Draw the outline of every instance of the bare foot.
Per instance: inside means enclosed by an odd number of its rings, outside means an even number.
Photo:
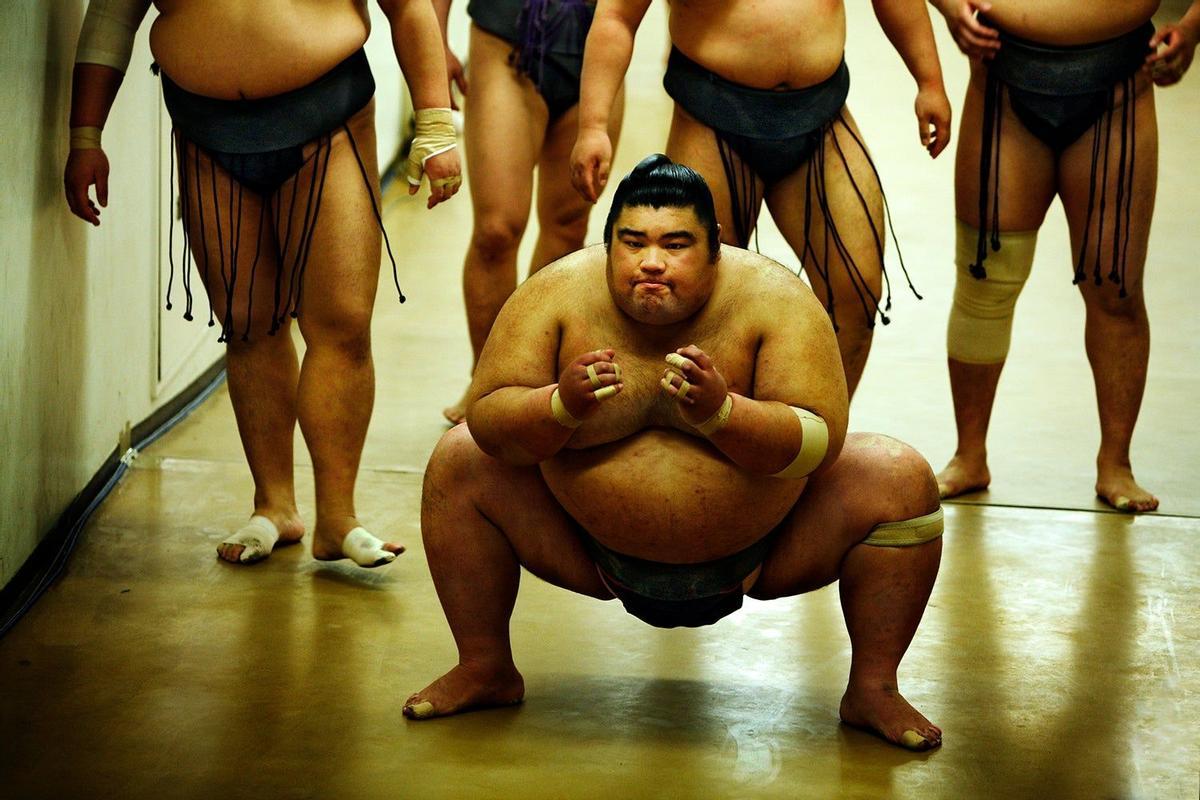
[[[405,551],[405,547],[400,543],[380,541],[359,526],[357,520],[350,518],[336,526],[319,523],[313,535],[312,552],[314,559],[322,561],[333,561],[350,558],[360,566],[367,567],[381,566],[392,561],[398,555]],[[353,537],[349,536],[356,531],[361,531]],[[340,533],[333,532],[340,529]]]
[[[458,402],[453,405],[443,409],[443,415],[451,425],[457,425],[465,421],[468,404],[469,386]]]
[[[467,666],[460,664],[422,690],[410,696],[405,702],[403,709],[404,716],[417,720],[450,715],[473,710],[512,705],[522,702],[524,691],[523,677],[510,662],[507,666],[493,669]]]
[[[986,489],[990,483],[990,473],[987,466],[986,457],[974,458],[956,454],[942,471],[936,476],[940,497],[944,499],[954,497],[971,492]]]
[[[280,512],[269,509],[256,508],[254,514],[271,520],[278,530],[279,538],[274,546],[278,547],[299,542],[304,537],[304,525],[296,510]],[[241,563],[241,557],[246,547],[242,544],[223,542],[216,547],[219,559],[232,563]]]
[[[1155,511],[1159,505],[1159,499],[1141,487],[1134,478],[1131,468],[1127,465],[1106,467],[1098,465],[1098,476],[1095,488],[1098,497],[1117,510],[1129,512]]]
[[[875,733],[892,743],[911,750],[923,751],[941,746],[942,730],[931,723],[905,700],[894,686],[876,686],[871,688],[850,686],[841,700],[839,712],[841,720],[848,725]]]

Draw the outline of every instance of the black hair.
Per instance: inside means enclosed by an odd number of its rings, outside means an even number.
[[[616,189],[606,222],[604,241],[606,249],[611,246],[614,224],[623,208],[645,206],[656,208],[691,208],[706,231],[711,261],[716,259],[719,247],[718,230],[712,194],[703,178],[691,168],[674,162],[666,155],[659,153],[644,158],[621,181]]]

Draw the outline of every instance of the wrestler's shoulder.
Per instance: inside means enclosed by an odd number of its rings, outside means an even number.
[[[568,254],[550,263],[529,277],[521,286],[539,294],[549,294],[590,292],[592,282],[604,280],[604,268],[606,263],[604,245],[596,244]]]
[[[785,302],[800,297],[812,297],[811,289],[797,274],[779,262],[759,253],[723,244],[721,251],[722,264],[730,280],[731,289],[739,295],[761,295],[768,298],[777,298]]]

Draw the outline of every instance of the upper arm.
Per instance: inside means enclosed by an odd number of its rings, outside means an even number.
[[[844,439],[848,420],[848,396],[841,356],[831,323],[824,308],[806,284],[780,267],[781,275],[773,275],[761,288],[761,301],[756,303],[761,318],[762,336],[755,361],[753,398],[762,401],[776,401],[810,410],[823,418],[829,429],[829,451],[836,455]]]
[[[501,388],[516,386],[539,388],[556,382],[558,377],[557,363],[561,328],[558,310],[564,282],[556,267],[551,265],[530,277],[511,295],[494,322],[476,367],[469,395],[472,403]]]
[[[598,0],[594,16],[593,25],[618,24],[632,33],[636,31],[650,5],[651,0]]]
[[[150,6],[150,0],[90,0],[80,33],[75,62],[98,64],[116,69],[123,74],[127,69],[131,56],[135,35]]]

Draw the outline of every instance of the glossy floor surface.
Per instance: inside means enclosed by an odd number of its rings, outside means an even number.
[[[950,505],[940,579],[899,678],[905,695],[945,730],[945,745],[931,754],[910,754],[836,722],[850,654],[835,589],[748,607],[707,630],[666,632],[639,624],[615,606],[571,596],[526,576],[513,620],[514,649],[528,687],[524,706],[423,723],[406,722],[399,713],[404,698],[453,664],[454,649],[429,578],[417,528],[421,475],[430,450],[444,429],[439,411],[462,391],[469,364],[458,276],[470,223],[467,197],[431,212],[398,193],[389,196],[388,227],[403,245],[402,276],[409,303],[398,308],[383,282],[375,328],[378,397],[359,484],[358,505],[364,523],[411,548],[396,564],[373,572],[312,561],[306,541],[248,569],[217,562],[214,545],[245,517],[252,490],[224,390],[145,454],[91,521],[65,575],[0,645],[0,798],[376,798],[1196,798],[1200,784],[1200,519],[1200,436],[1195,425],[1200,334],[1194,281],[1196,119],[1200,118],[1200,75],[1194,70],[1183,86],[1160,93],[1161,183],[1148,271],[1148,298],[1155,337],[1148,391],[1133,454],[1139,477],[1164,498],[1160,514],[1135,517],[1104,512],[1092,499],[1095,411],[1061,210],[1052,208],[1020,313],[991,436],[993,490]],[[942,333],[951,290],[952,168],[949,156],[931,164],[915,143],[909,80],[865,8],[852,8],[848,59],[858,79],[849,99],[884,176],[909,267],[926,299],[919,303],[898,289],[894,324],[880,331],[852,415],[853,429],[886,431],[914,443],[939,468],[954,447]],[[629,117],[616,174],[664,142],[669,105],[657,84],[664,34],[653,9],[631,75]],[[966,69],[938,24],[951,101],[959,109]],[[312,521],[312,481],[301,443],[296,474],[302,512]],[[795,261],[765,217],[759,247],[793,267]]]

